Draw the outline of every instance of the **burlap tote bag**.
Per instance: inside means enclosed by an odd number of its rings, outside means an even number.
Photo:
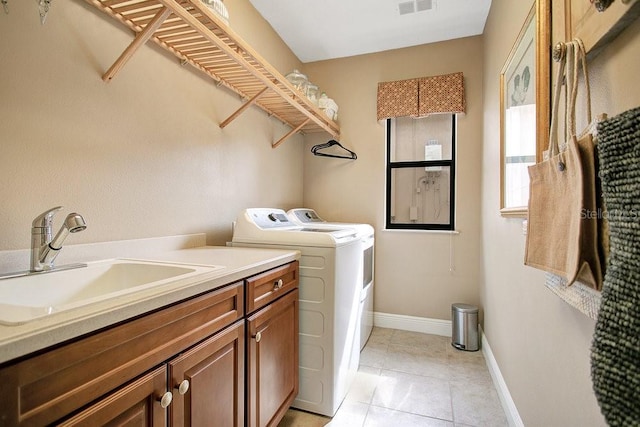
[[[552,118],[549,140],[549,159],[529,167],[530,187],[525,264],[564,277],[569,285],[577,280],[598,290],[602,284],[602,272],[598,250],[598,220],[596,200],[596,164],[594,144],[590,133],[577,139],[575,129],[575,109],[578,85],[578,67],[582,63],[586,90],[588,123],[591,119],[589,90],[584,51],[581,41],[575,40],[566,44],[566,52],[558,68],[554,93]],[[558,144],[558,111],[563,78],[566,78],[566,90],[569,96],[566,104],[565,125],[567,136],[566,146],[561,150]]]

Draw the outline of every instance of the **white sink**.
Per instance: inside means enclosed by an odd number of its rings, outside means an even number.
[[[52,314],[91,304],[157,286],[169,283],[225,267],[175,264],[133,260],[116,259],[90,263],[85,267],[69,270],[29,275],[0,280],[0,324],[11,325],[23,323]]]

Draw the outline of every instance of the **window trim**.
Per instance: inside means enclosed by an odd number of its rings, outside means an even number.
[[[455,197],[456,193],[455,189],[456,175],[456,146],[457,138],[456,125],[457,119],[456,114],[451,114],[452,118],[452,133],[451,160],[432,160],[391,162],[391,118],[385,119],[386,127],[386,162],[385,217],[385,230],[432,230],[455,231]],[[450,202],[449,223],[445,224],[425,223],[391,223],[391,211],[392,171],[396,169],[409,168],[428,167],[430,166],[444,166],[449,167]]]

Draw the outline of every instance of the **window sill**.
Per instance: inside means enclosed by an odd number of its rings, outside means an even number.
[[[454,235],[459,235],[461,232],[458,230],[433,230],[411,229],[388,229],[386,228],[381,231],[388,232],[413,233],[435,234]]]
[[[502,208],[500,211],[501,216],[507,218],[525,218],[525,220],[528,216],[528,208],[529,207],[525,206],[524,207],[520,207]]]

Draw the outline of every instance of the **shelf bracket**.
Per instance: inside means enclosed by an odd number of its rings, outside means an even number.
[[[281,144],[287,139],[294,134],[301,130],[301,129],[312,119],[308,118],[295,128],[291,130],[276,142],[276,143],[272,144],[272,148],[276,148],[277,147]]]
[[[133,41],[107,71],[101,78],[106,82],[111,81],[120,70],[139,48],[148,41],[167,18],[171,14],[171,10],[164,5],[162,8],[146,26],[143,30],[139,32]]]
[[[226,119],[220,123],[220,129],[225,127],[234,120],[248,108],[256,102],[258,98],[266,92],[270,87],[265,87],[245,103],[237,110]]]

